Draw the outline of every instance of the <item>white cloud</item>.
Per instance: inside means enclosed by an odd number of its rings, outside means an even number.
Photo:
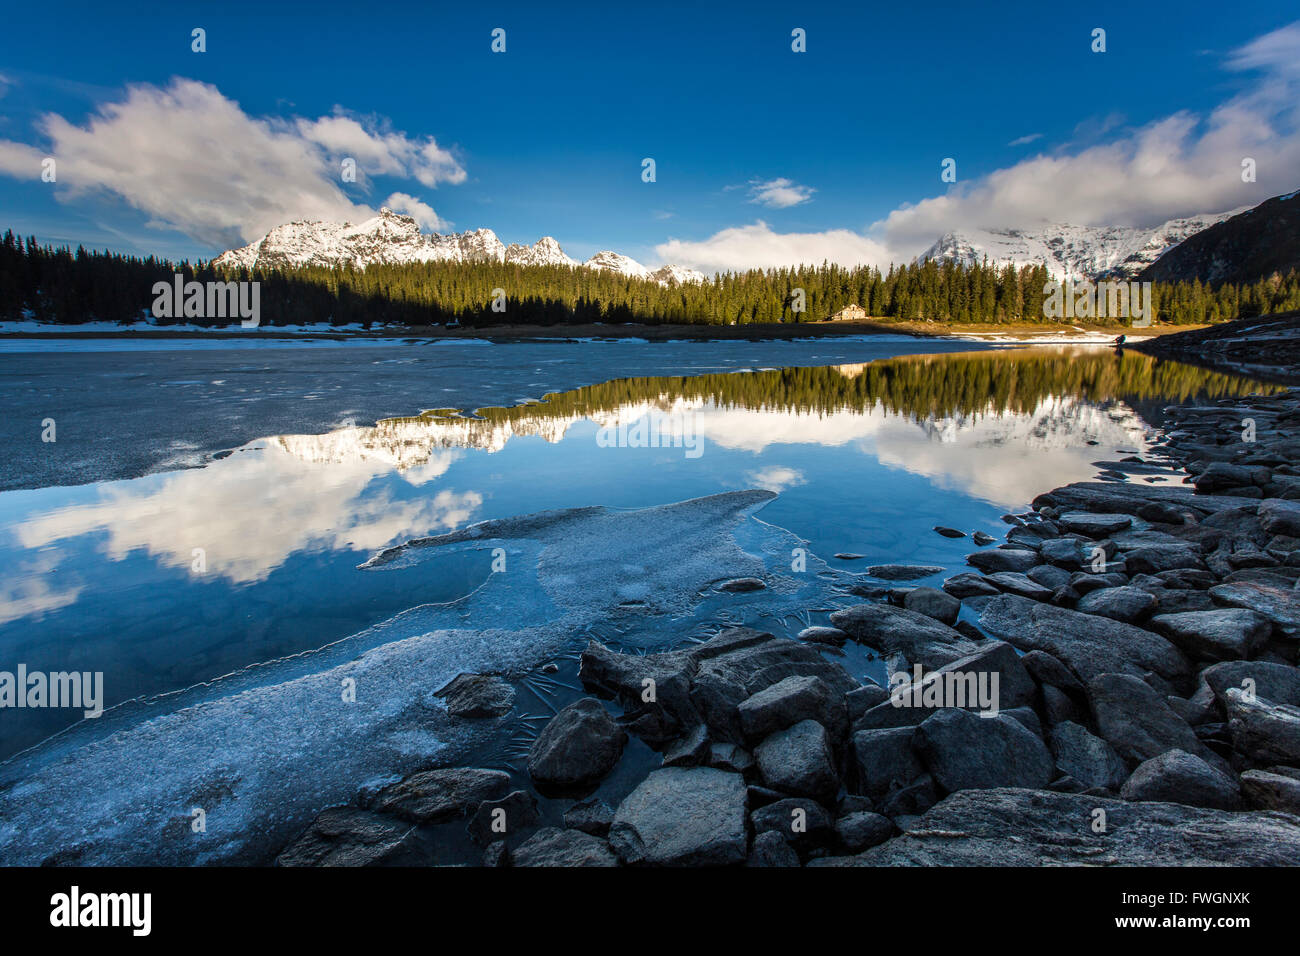
[[[783,466],[774,465],[760,470],[747,473],[746,478],[756,487],[779,493],[785,489],[807,483],[803,473],[799,470]]]
[[[788,208],[808,201],[815,190],[810,187],[799,185],[787,178],[778,178],[767,181],[752,180],[749,184],[749,202],[776,208]]]
[[[674,239],[656,246],[656,252],[662,260],[710,272],[791,266],[803,263],[820,264],[824,259],[848,265],[873,264],[888,260],[889,249],[881,242],[847,229],[813,233],[776,233],[762,220],[751,225],[727,228],[702,241],[696,242]]]
[[[43,115],[37,126],[49,144],[44,149],[12,141],[0,141],[0,171],[22,178],[40,177],[40,158],[52,154],[58,161],[57,197],[66,201],[95,193],[108,193],[151,216],[151,225],[170,227],[217,248],[253,240],[275,226],[297,218],[360,221],[375,212],[352,201],[342,190],[340,170],[344,157],[356,159],[359,186],[366,189],[368,174],[412,178],[427,187],[464,181],[466,173],[453,156],[430,137],[412,138],[373,118],[359,119],[342,113],[314,120],[252,117],[212,85],[177,77],[165,88],[144,84],[129,87],[123,100],[105,104],[81,127],[54,113]]]
[[[1007,146],[1017,146],[1026,145],[1042,138],[1043,133],[1032,133],[1017,138],[1009,142]]]
[[[725,229],[702,241],[671,240],[655,247],[662,259],[706,271],[834,262],[846,265],[908,263],[944,233],[969,229],[1028,228],[1056,221],[1084,225],[1154,226],[1170,219],[1201,213],[1215,213],[1262,201],[1296,188],[1300,163],[1300,22],[1263,35],[1229,54],[1225,64],[1229,70],[1255,72],[1246,88],[1203,115],[1184,110],[1128,130],[1114,114],[1078,124],[1075,142],[949,189],[945,194],[900,207],[862,232],[843,229],[814,233],[774,233],[764,222]],[[1241,182],[1242,159],[1256,160],[1258,182]]]
[[[396,212],[404,213],[413,217],[422,228],[431,231],[445,231],[453,224],[439,217],[432,207],[417,198],[403,192],[394,192],[384,201],[384,205]]]

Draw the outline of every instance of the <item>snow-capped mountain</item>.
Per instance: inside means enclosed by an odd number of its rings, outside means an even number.
[[[973,265],[986,259],[996,266],[1044,263],[1054,279],[1132,278],[1182,241],[1249,208],[1244,207],[1227,212],[1174,219],[1152,228],[1050,224],[1031,229],[973,230],[945,234],[915,261],[951,260],[964,265]]]
[[[567,256],[554,238],[545,236],[532,245],[515,244],[505,245],[490,228],[455,234],[422,233],[415,219],[383,208],[378,215],[358,224],[300,220],[278,226],[253,243],[221,254],[212,263],[220,267],[252,267],[348,266],[363,269],[372,264],[395,264],[436,261],[479,262],[492,261],[532,266],[555,265],[610,270],[638,278],[650,279],[667,285],[703,281],[705,276],[691,269],[669,265],[653,271],[626,256],[609,251],[600,252],[583,264]]]

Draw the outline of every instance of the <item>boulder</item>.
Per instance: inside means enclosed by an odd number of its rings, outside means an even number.
[[[964,572],[955,575],[945,580],[942,587],[945,592],[957,599],[964,599],[973,597],[990,596],[1000,593],[998,588],[987,581],[984,576],[973,572]]]
[[[849,636],[846,632],[834,627],[814,626],[801,630],[797,636],[798,640],[810,643],[840,646],[846,642]]]
[[[514,688],[499,676],[461,673],[433,695],[444,700],[450,716],[475,719],[503,716],[513,708],[515,696]]]
[[[1250,581],[1239,581],[1213,586],[1208,592],[1213,601],[1219,605],[1242,608],[1258,612],[1270,620],[1282,634],[1295,637],[1300,630],[1300,593],[1293,588]]]
[[[1013,594],[1040,601],[1046,601],[1052,598],[1053,590],[1038,583],[1027,575],[1016,572],[996,572],[986,576],[986,580],[1001,592]]]
[[[1094,590],[1080,598],[1075,607],[1079,612],[1102,616],[1119,622],[1134,623],[1153,610],[1157,603],[1156,599],[1148,592],[1136,587],[1126,586]]]
[[[1104,538],[1129,528],[1132,524],[1132,518],[1122,514],[1104,514],[1077,511],[1062,513],[1056,520],[1056,525],[1063,531],[1081,534],[1091,538]]]
[[[1260,502],[1258,513],[1262,529],[1269,534],[1300,537],[1300,501],[1271,498]]]
[[[535,797],[527,791],[517,789],[498,800],[483,801],[469,819],[466,829],[472,840],[480,846],[487,846],[496,841],[503,840],[535,825],[540,818]]]
[[[619,805],[610,831],[609,844],[625,863],[677,866],[712,866],[744,863],[748,855],[746,789],[742,776],[710,768],[665,768],[653,772]]]
[[[1300,765],[1300,707],[1276,703],[1234,688],[1226,691],[1224,699],[1228,720],[1228,730],[1234,750],[1260,763],[1276,763]]]
[[[563,822],[566,827],[596,836],[604,837],[608,833],[614,817],[614,809],[602,800],[590,799],[575,804],[563,813]]]
[[[1262,647],[1272,630],[1272,621],[1260,614],[1243,608],[1231,608],[1172,614],[1160,614],[1151,619],[1150,626],[1190,657],[1203,660],[1222,661],[1251,657]]]
[[[549,827],[540,829],[511,853],[511,863],[517,867],[618,867],[618,860],[604,840],[578,830]]]
[[[278,855],[275,862],[279,866],[374,866],[392,862],[400,853],[414,828],[410,823],[365,810],[348,807],[336,807],[322,811],[302,835]]]
[[[835,821],[834,828],[840,848],[849,853],[857,853],[885,842],[894,833],[894,824],[889,818],[873,812],[859,811],[847,814]]]
[[[767,786],[780,791],[822,799],[832,799],[840,788],[840,782],[836,772],[829,738],[823,725],[814,720],[807,719],[768,737],[755,748],[754,754],[762,779]]]
[[[1126,764],[1106,741],[1094,735],[1075,722],[1065,721],[1053,726],[1049,732],[1049,743],[1056,765],[1061,771],[1081,783],[1084,787],[1117,791],[1129,774]]]
[[[980,622],[985,630],[1024,651],[1043,650],[1057,658],[1082,680],[1088,681],[1104,673],[1125,673],[1141,678],[1150,671],[1171,682],[1186,681],[1190,674],[1190,665],[1184,656],[1164,638],[1126,623],[1040,603],[1012,595],[1002,595],[990,600],[981,613]]]
[[[755,835],[771,832],[779,832],[788,844],[802,855],[806,855],[815,848],[828,846],[833,842],[835,835],[831,817],[827,810],[812,798],[785,798],[751,811],[750,817]]]
[[[967,563],[986,573],[1005,572],[1025,572],[1039,563],[1038,554],[1031,550],[998,548],[974,552],[967,556]]]
[[[903,601],[904,608],[930,617],[950,626],[955,623],[960,612],[961,602],[953,596],[935,588],[919,587],[911,590],[905,597]]]
[[[1053,761],[1044,743],[1013,718],[1003,715],[982,717],[965,710],[944,709],[930,717],[918,727],[914,745],[935,782],[945,791],[1012,786],[1034,788],[1044,787],[1053,777]]]
[[[1253,809],[1278,811],[1300,816],[1300,778],[1262,770],[1247,770],[1240,776],[1240,786],[1246,801]]]
[[[1140,764],[1120,789],[1122,799],[1133,801],[1180,803],[1192,806],[1232,810],[1241,809],[1241,792],[1236,780],[1217,770],[1195,755],[1176,749],[1167,751]]]
[[[936,668],[974,652],[978,648],[975,643],[952,628],[923,614],[885,604],[861,604],[831,614],[832,623],[848,633],[857,641],[886,655],[901,654],[911,663]]]
[[[749,857],[745,863],[746,867],[800,867],[799,856],[779,832],[769,831],[760,834],[755,837]]]
[[[924,773],[924,767],[912,747],[914,732],[911,726],[857,731],[852,738],[858,791],[871,796],[880,796],[895,788],[905,786]]]
[[[627,740],[627,734],[610,716],[601,703],[593,698],[583,698],[561,709],[544,728],[530,748],[528,763],[529,774],[538,787],[565,790],[582,788],[598,782],[617,764]]]
[[[502,771],[474,768],[441,768],[414,773],[400,782],[385,787],[364,801],[368,808],[377,812],[391,814],[413,822],[435,824],[446,822],[473,810],[485,800],[500,798],[510,791],[511,783],[510,776]]]
[[[1099,733],[1123,759],[1134,765],[1173,749],[1181,749],[1205,758],[1207,753],[1190,726],[1171,709],[1163,697],[1142,680],[1127,674],[1103,674],[1091,680],[1087,689],[1090,704]]]
[[[759,740],[806,720],[817,720],[830,727],[837,737],[847,729],[847,714],[843,695],[838,695],[816,676],[792,676],[773,684],[741,702],[738,707],[741,726],[747,740]]]
[[[1293,866],[1300,857],[1300,818],[1276,812],[1238,813],[1166,803],[1133,803],[1090,795],[1006,788],[955,792],[924,814],[911,830],[859,855],[818,859],[811,866],[891,866],[898,865],[999,867],[1056,865],[1162,867],[1211,866]],[[1093,829],[1098,809],[1105,814],[1105,826],[1099,831]]]
[[[872,576],[884,580],[913,580],[941,573],[946,569],[936,566],[888,564],[868,567],[868,573]]]

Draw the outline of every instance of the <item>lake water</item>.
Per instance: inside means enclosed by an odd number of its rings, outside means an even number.
[[[0,828],[0,856],[35,862],[72,845],[89,862],[242,860],[251,834],[281,840],[321,808],[433,760],[510,760],[511,721],[490,735],[447,718],[431,694],[459,671],[496,671],[539,685],[538,666],[572,658],[592,636],[623,649],[665,649],[740,622],[789,635],[860,599],[847,593],[872,564],[901,562],[962,569],[972,541],[938,535],[935,525],[1002,535],[1002,517],[1058,484],[1092,478],[1126,456],[1144,456],[1162,405],[1253,392],[1260,384],[1130,353],[1064,348],[892,355],[917,343],[876,343],[627,345],[602,344],[602,367],[694,374],[643,374],[542,395],[530,387],[592,372],[568,351],[533,345],[431,350],[416,345],[256,354],[224,352],[27,357],[28,364],[0,365],[14,404],[59,401],[32,385],[49,365],[85,369],[80,384],[105,413],[135,397],[131,427],[152,419],[163,438],[117,434],[120,450],[7,471],[14,489],[0,494],[0,670],[103,672],[105,716],[80,722],[72,709],[0,710]],[[239,376],[255,423],[360,417],[375,406],[353,389],[394,387],[414,415],[364,425],[286,432],[223,447],[204,408],[221,402]],[[212,791],[233,808],[203,841],[158,845],[168,823]],[[743,596],[716,590],[721,579],[763,577],[768,588]],[[845,663],[862,676],[883,678],[883,664],[856,650]],[[58,411],[60,444],[78,427],[76,404]],[[516,401],[481,402],[487,376]],[[82,468],[131,477],[72,484]],[[339,682],[352,679],[359,702],[339,704]],[[337,391],[321,412],[300,410],[317,394]],[[764,367],[752,359],[783,355],[801,367]],[[1145,472],[1131,480],[1179,480]]]

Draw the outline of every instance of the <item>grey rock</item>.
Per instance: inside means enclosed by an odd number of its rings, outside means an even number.
[[[347,807],[334,807],[322,812],[299,838],[279,854],[275,862],[279,866],[375,866],[391,862],[400,852],[413,828],[410,823],[364,810]]]
[[[724,581],[716,585],[716,590],[733,593],[745,593],[766,589],[766,584],[760,578],[743,577]]]
[[[751,851],[745,865],[749,867],[799,867],[800,861],[796,852],[779,832],[769,831],[755,836]]]
[[[1073,722],[1062,722],[1052,727],[1049,733],[1049,744],[1058,768],[1088,788],[1101,788],[1117,792],[1128,775],[1128,768],[1112,747],[1104,740],[1090,733],[1082,726]]]
[[[746,773],[753,767],[755,762],[752,754],[741,746],[728,742],[712,743],[708,760],[708,766],[718,769],[738,773]]]
[[[1175,569],[1204,569],[1205,563],[1197,552],[1191,548],[1183,546],[1148,546],[1126,552],[1124,560],[1127,572],[1152,574]]]
[[[544,728],[530,748],[528,763],[530,776],[538,787],[565,789],[581,788],[598,782],[617,764],[627,740],[627,734],[613,720],[600,702],[592,698],[583,698],[561,709]]]
[[[665,768],[653,772],[619,805],[610,832],[610,844],[622,861],[634,864],[685,866],[740,864],[748,856],[746,790],[742,776],[710,768]]]
[[[1232,608],[1173,614],[1156,615],[1150,622],[1151,627],[1192,658],[1216,661],[1240,659],[1252,656],[1262,647],[1272,630],[1272,622],[1267,618],[1251,610]]]
[[[836,627],[815,626],[803,629],[798,633],[797,638],[808,643],[824,644],[839,646],[845,643],[850,635]]]
[[[1224,696],[1231,687],[1243,690],[1250,689],[1255,695],[1277,703],[1300,706],[1300,668],[1289,665],[1263,661],[1232,661],[1212,665],[1199,673],[1200,686],[1195,697],[1207,704],[1216,702],[1221,708],[1227,703]]]
[[[887,700],[889,696],[888,691],[876,684],[870,683],[854,689],[845,694],[845,700],[849,721],[855,722],[870,709]]]
[[[1124,800],[1135,801],[1180,803],[1192,806],[1234,810],[1241,808],[1241,792],[1236,780],[1220,772],[1195,755],[1175,748],[1141,763],[1123,785],[1119,793]]]
[[[944,791],[1012,786],[1038,788],[1046,786],[1053,776],[1053,761],[1045,745],[1015,719],[1004,715],[981,717],[965,710],[945,709],[930,717],[918,727],[914,745],[934,780]]]
[[[1240,786],[1246,801],[1253,809],[1278,811],[1300,816],[1300,778],[1262,770],[1247,770],[1240,776]]]
[[[1081,534],[1091,538],[1103,538],[1129,528],[1132,523],[1132,518],[1122,514],[1100,514],[1088,512],[1068,512],[1060,515],[1056,521],[1057,526],[1063,531]]]
[[[613,821],[614,809],[603,800],[589,799],[578,803],[566,810],[563,816],[563,822],[566,827],[596,836],[604,837],[608,832]]]
[[[498,676],[461,673],[433,696],[445,700],[448,712],[452,716],[470,719],[497,717],[508,713],[513,707],[516,692],[508,682]]]
[[[1228,729],[1234,749],[1254,760],[1263,763],[1300,764],[1300,707],[1276,703],[1257,696],[1250,696],[1235,688],[1226,691],[1224,697],[1228,720]]]
[[[1053,686],[1069,692],[1083,693],[1084,687],[1077,677],[1056,658],[1044,651],[1035,650],[1025,653],[1020,659],[1022,664],[1033,679],[1039,683]]]
[[[972,539],[976,545],[983,547],[994,542],[997,538],[982,531],[977,531],[972,534]]]
[[[847,729],[847,713],[842,694],[838,695],[816,676],[792,676],[773,684],[741,702],[738,709],[742,729],[747,740],[758,740],[808,719],[821,721],[838,736]]]
[[[1071,573],[1062,568],[1053,565],[1045,564],[1030,569],[1026,574],[1029,579],[1039,585],[1053,591],[1070,584]]]
[[[1155,608],[1157,601],[1151,594],[1137,587],[1106,588],[1095,590],[1082,597],[1076,604],[1076,610],[1083,613],[1098,615],[1122,622],[1133,623],[1137,621]]]
[[[1104,673],[1119,672],[1141,677],[1150,671],[1171,682],[1186,679],[1190,673],[1190,665],[1184,656],[1165,639],[1129,624],[1040,603],[1012,595],[1002,595],[990,600],[981,613],[980,623],[984,629],[1024,651],[1043,650],[1060,660],[1079,678],[1086,681]]]
[[[945,592],[958,599],[993,595],[1000,593],[998,588],[986,580],[984,576],[973,572],[963,572],[946,579],[942,587]]]
[[[762,779],[767,786],[789,793],[823,799],[833,798],[841,784],[835,771],[830,742],[825,727],[816,721],[808,719],[769,736],[755,748],[754,753]]]
[[[912,746],[914,731],[911,726],[857,731],[852,738],[858,788],[862,793],[872,796],[881,796],[893,789],[907,785],[923,774],[925,769]]]
[[[683,737],[675,741],[663,751],[662,766],[695,766],[709,763],[710,743],[707,726],[700,724],[694,727]]]
[[[509,792],[511,784],[509,775],[502,771],[474,768],[441,768],[414,773],[398,783],[384,787],[365,801],[367,807],[377,812],[391,814],[414,822],[435,824],[449,821],[474,809],[485,800],[498,798]]]
[[[788,844],[804,857],[815,848],[828,846],[834,841],[835,833],[831,816],[817,801],[809,798],[786,798],[751,811],[750,818],[755,834],[779,832]]]
[[[955,792],[925,814],[916,826],[882,845],[853,856],[813,860],[811,866],[887,866],[891,865],[1004,866],[1074,865],[1083,866],[1293,866],[1300,857],[1300,818],[1269,812],[1246,814],[1163,803],[1132,803],[1089,795],[1015,789]],[[1095,810],[1104,810],[1107,824],[1102,833],[1092,831]]]
[[[871,812],[856,812],[845,815],[836,821],[834,827],[840,847],[847,852],[856,853],[885,842],[894,832],[893,822],[885,816]]]
[[[1259,613],[1271,620],[1283,634],[1295,636],[1300,629],[1300,592],[1282,587],[1256,582],[1236,582],[1211,587],[1208,594],[1217,603],[1225,606],[1245,608]]]
[[[831,614],[832,623],[847,632],[856,640],[887,655],[901,654],[910,662],[933,668],[949,663],[977,650],[977,645],[950,627],[922,614],[884,604],[861,604]]]
[[[1261,502],[1258,509],[1258,513],[1262,529],[1269,534],[1300,537],[1300,502],[1288,500],[1272,498]]]
[[[1121,757],[1134,765],[1173,749],[1181,749],[1205,758],[1207,752],[1189,725],[1171,709],[1163,698],[1144,681],[1127,674],[1102,674],[1088,683],[1088,696],[1099,734],[1112,745]]]
[[[1008,572],[1025,572],[1039,563],[1038,554],[1031,550],[1009,549],[992,549],[974,552],[967,556],[967,562],[985,573]]]
[[[966,537],[966,533],[959,530],[943,526],[935,526],[933,530],[943,536],[950,538],[961,538]]]
[[[515,867],[611,867],[618,866],[618,860],[605,841],[597,837],[574,829],[541,828],[510,854],[512,862]]]
[[[961,601],[939,589],[924,587],[919,587],[910,591],[904,599],[903,606],[907,609],[930,617],[950,626],[955,623],[960,612]]]
[[[993,585],[1001,592],[1013,594],[1040,601],[1046,601],[1051,599],[1053,595],[1053,590],[1038,583],[1025,574],[1014,572],[997,572],[986,576],[986,580]]]

